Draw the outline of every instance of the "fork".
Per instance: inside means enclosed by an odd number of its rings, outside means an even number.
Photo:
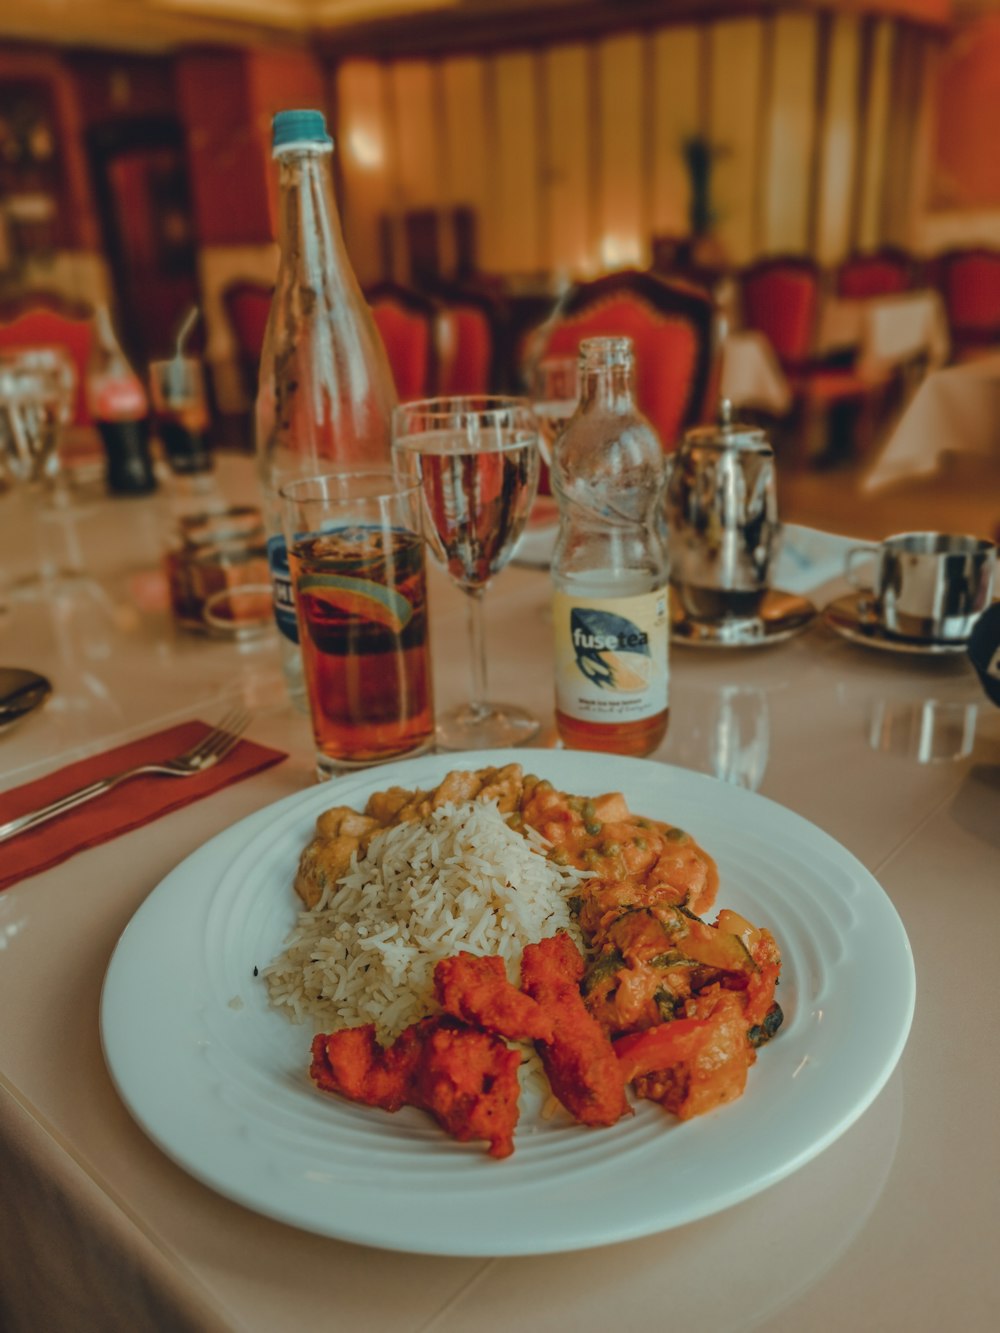
[[[181,754],[161,762],[142,764],[115,774],[69,793],[46,806],[0,825],[0,842],[67,812],[135,777],[148,774],[179,778],[186,778],[209,769],[226,757],[238,743],[250,720],[248,710],[235,705],[199,742]]]

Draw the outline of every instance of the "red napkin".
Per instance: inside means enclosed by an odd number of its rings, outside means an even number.
[[[225,759],[196,776],[181,778],[146,775],[128,780],[118,788],[0,844],[0,890],[62,862],[85,849],[100,844],[282,761],[287,754],[243,739]],[[0,794],[0,825],[96,781],[140,764],[166,760],[194,746],[210,729],[204,722],[190,721],[83,760],[34,781]]]

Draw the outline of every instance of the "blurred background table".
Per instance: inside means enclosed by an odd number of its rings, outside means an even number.
[[[817,351],[822,356],[843,351],[854,352],[858,373],[875,381],[892,370],[918,360],[923,366],[932,368],[944,364],[949,352],[948,320],[940,295],[930,288],[857,299],[830,297],[823,303],[817,334]]]
[[[863,486],[866,491],[875,491],[899,481],[934,474],[948,453],[1000,459],[1000,354],[995,353],[933,371],[924,379],[865,476]]]
[[[159,525],[173,498],[166,491],[144,500],[81,499],[77,533],[92,587],[46,601],[10,602],[0,622],[0,660],[44,670],[56,687],[47,707],[0,736],[4,788],[179,719],[216,716],[229,698],[242,697],[254,711],[251,738],[289,751],[288,761],[0,893],[0,1001],[5,1017],[0,1045],[0,1320],[6,1330],[270,1330],[295,1325],[389,1330],[638,1329],[655,1325],[668,1301],[672,1328],[826,1333],[832,1326],[930,1333],[957,1310],[966,1329],[987,1330],[1000,1301],[997,1218],[991,1183],[1000,1165],[994,1113],[1000,1091],[996,1062],[984,1057],[981,1023],[993,1005],[993,941],[1000,930],[1000,711],[989,707],[964,659],[902,659],[849,645],[820,625],[777,648],[719,652],[674,648],[669,738],[653,757],[744,785],[794,809],[838,838],[877,876],[902,916],[915,954],[918,982],[917,1020],[899,1068],[870,1110],[832,1147],[787,1180],[714,1218],[599,1252],[498,1260],[432,1258],[383,1253],[298,1232],[217,1196],[172,1164],[130,1119],[111,1084],[101,1056],[98,1010],[102,980],[118,936],[145,897],[178,862],[231,823],[313,782],[308,723],[286,703],[273,637],[241,645],[182,634],[172,626],[163,595]],[[552,743],[548,578],[538,570],[509,568],[492,591],[487,629],[495,693],[520,700],[548,721],[543,743]],[[435,573],[431,590],[437,698],[442,707],[466,689],[461,595]],[[232,501],[254,497],[250,461],[222,456],[216,484]],[[30,563],[33,533],[5,529],[5,554]],[[817,558],[813,594],[819,602],[843,586]]]

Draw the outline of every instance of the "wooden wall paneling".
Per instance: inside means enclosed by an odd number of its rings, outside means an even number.
[[[542,210],[547,230],[546,259],[550,269],[560,277],[587,271],[592,244],[588,206],[589,177],[588,122],[588,48],[581,44],[552,47],[542,55],[547,93],[546,137],[543,150],[545,162],[545,198]]]
[[[444,196],[448,205],[469,207],[474,210],[478,223],[479,266],[489,268],[484,258],[487,224],[492,215],[490,209],[492,158],[488,156],[485,81],[486,62],[477,56],[461,56],[441,61],[438,75],[443,107],[443,137],[441,161],[445,175]]]
[[[684,138],[700,130],[699,109],[699,36],[697,27],[689,25],[660,29],[652,38],[655,52],[654,127],[654,147],[653,232],[660,235],[684,236],[688,231],[689,185],[681,150]]]
[[[599,256],[605,268],[644,266],[648,261],[649,249],[648,237],[641,232],[642,212],[642,153],[643,67],[640,34],[630,33],[605,39],[598,45],[598,62],[601,152]]]
[[[433,207],[438,201],[441,182],[435,128],[433,79],[431,62],[424,60],[400,60],[389,65],[389,74],[394,86],[395,135],[397,146],[396,175],[400,202],[404,210]]]
[[[504,272],[505,260],[503,221],[496,199],[500,186],[500,166],[499,161],[500,139],[499,80],[495,56],[487,55],[482,60],[482,136],[479,149],[485,162],[489,163],[488,178],[485,182],[479,215],[482,244],[483,268],[490,273]]]
[[[774,31],[773,93],[769,128],[769,166],[765,212],[764,249],[770,252],[802,252],[807,249],[810,170],[815,131],[814,77],[817,34],[815,17],[806,14],[788,13],[776,17]]]
[[[763,26],[759,18],[721,22],[712,28],[712,69],[709,131],[711,140],[723,150],[713,166],[712,199],[717,213],[716,233],[730,262],[738,265],[748,262],[755,252],[754,203],[756,182],[760,173],[756,112],[761,95]]]
[[[533,273],[542,267],[538,250],[538,158],[539,148],[536,132],[536,88],[532,55],[529,51],[500,54],[495,60],[497,152],[494,161],[495,174],[487,206],[498,222],[492,239],[500,272]]]
[[[351,60],[340,67],[337,80],[336,122],[337,126],[335,149],[339,172],[343,181],[343,219],[346,244],[359,281],[369,284],[392,275],[384,271],[380,232],[381,219],[394,212],[392,173],[393,135],[386,118],[386,67],[375,61]]]
[[[549,94],[546,65],[540,47],[532,50],[532,72],[535,90],[537,151],[535,164],[538,205],[536,212],[536,252],[537,262],[541,270],[552,271],[552,262],[549,250],[550,225],[548,216],[550,167],[548,158],[549,132]]]
[[[858,32],[858,54],[854,98],[854,120],[856,128],[856,146],[851,186],[848,240],[848,252],[860,249],[860,239],[863,228],[863,213],[867,158],[869,114],[869,90],[874,59],[874,40],[877,21],[868,15],[859,19]]]
[[[855,17],[847,15],[834,16],[827,47],[828,69],[825,115],[821,140],[817,145],[822,167],[819,185],[815,254],[823,264],[833,264],[851,249],[852,200],[855,177],[855,164],[859,147],[856,91],[860,56],[860,25]]]
[[[893,39],[893,23],[881,19],[872,27],[871,50],[866,92],[865,138],[863,142],[864,166],[861,181],[857,243],[860,249],[877,248],[883,240],[881,228],[887,124],[889,108],[891,58]]]
[[[916,164],[919,97],[922,91],[922,35],[910,25],[901,25],[896,30],[890,79],[889,111],[886,126],[885,184],[882,197],[881,229],[883,238],[890,243],[908,247],[914,235],[913,186]]]
[[[187,51],[180,56],[175,69],[179,111],[187,133],[188,159],[198,239],[201,246],[263,245],[273,240],[269,176],[274,170],[252,117],[248,64],[242,51]]]
[[[813,66],[813,116],[812,141],[809,157],[806,214],[806,249],[811,254],[816,255],[821,224],[821,190],[824,167],[824,151],[827,129],[831,38],[834,15],[825,11],[817,15],[815,22],[816,35]]]
[[[937,96],[940,49],[934,38],[925,36],[921,41],[920,70],[916,96],[914,161],[910,185],[910,220],[906,245],[916,253],[921,253],[924,248],[923,224],[930,200],[935,131],[939,120]]]
[[[755,156],[756,168],[752,208],[751,253],[752,257],[762,253],[766,250],[769,193],[768,188],[772,160],[770,128],[773,114],[774,97],[775,23],[773,15],[764,15],[761,23],[759,93],[754,113]]]

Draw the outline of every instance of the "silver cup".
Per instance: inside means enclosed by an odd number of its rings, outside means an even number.
[[[856,547],[847,553],[845,573],[849,581],[867,599],[868,608],[889,635],[936,642],[967,640],[979,616],[991,602],[995,578],[996,548],[992,542],[972,537],[928,532],[896,534],[876,546]],[[864,583],[856,568],[860,559],[875,559],[875,574],[870,583]]]

